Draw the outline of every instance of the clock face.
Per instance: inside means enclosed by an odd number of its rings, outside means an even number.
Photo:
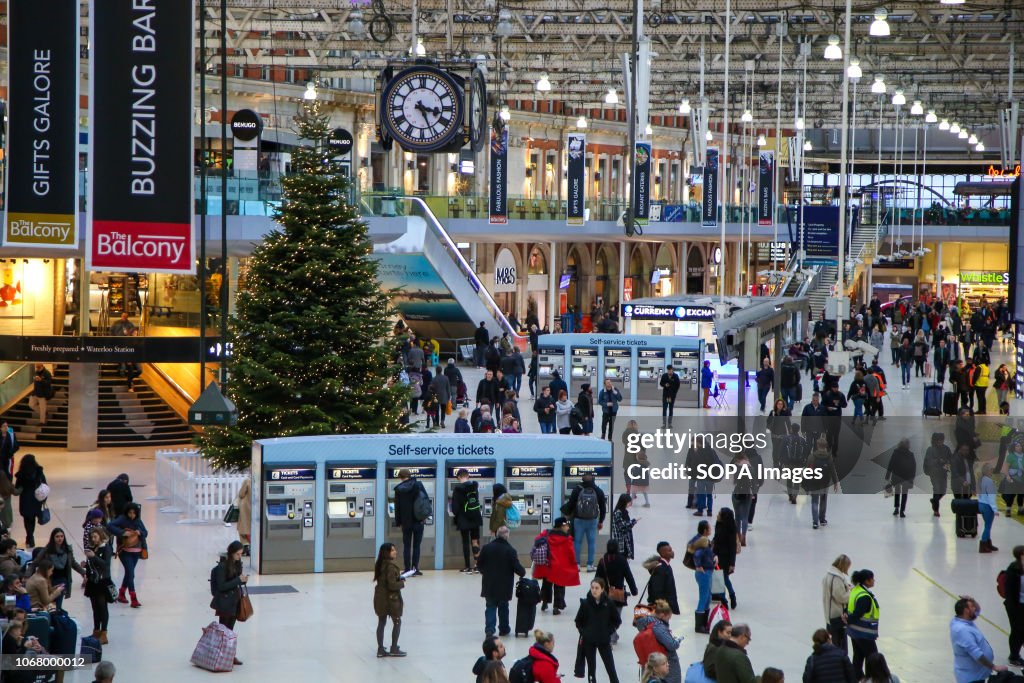
[[[429,67],[416,67],[401,72],[384,88],[381,98],[384,125],[403,148],[422,151],[429,151],[446,146],[459,131],[463,120],[463,106],[462,93],[456,83],[445,72]]]
[[[471,144],[474,152],[482,151],[486,137],[487,119],[486,86],[482,73],[476,69],[473,74],[470,103],[471,135]]]

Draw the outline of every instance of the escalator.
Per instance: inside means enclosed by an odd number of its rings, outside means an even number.
[[[415,332],[420,335],[440,339],[471,339],[481,320],[492,337],[508,332],[516,346],[525,350],[528,340],[512,328],[505,316],[427,205],[417,197],[374,197],[371,201],[372,216],[366,218],[370,240],[374,243],[373,256],[380,262],[379,275],[384,290],[395,290],[392,304]]]

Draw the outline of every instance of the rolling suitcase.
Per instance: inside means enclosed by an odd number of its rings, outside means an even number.
[[[957,415],[958,409],[958,394],[955,392],[948,392],[948,391],[943,394],[942,405],[942,410],[945,415],[949,416],[953,416]]]
[[[974,499],[963,498],[951,500],[951,509],[955,516],[955,533],[958,538],[976,537],[978,533],[978,522],[977,517],[979,513],[978,505],[978,501]]]
[[[514,631],[516,638],[520,635],[527,636],[532,632],[536,619],[537,605],[540,601],[540,585],[535,579],[523,578],[517,583],[516,592],[517,601],[516,610],[516,620]]]
[[[937,384],[927,384],[924,386],[923,407],[923,416],[930,416],[939,417],[942,415],[943,391],[942,386]]]
[[[45,612],[35,612],[26,615],[24,636],[35,636],[44,649],[49,651],[50,645],[51,626],[49,613]]]

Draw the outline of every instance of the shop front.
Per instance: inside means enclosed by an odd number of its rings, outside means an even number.
[[[1010,279],[1010,274],[1006,271],[960,271],[958,275],[958,294],[961,300],[966,302],[972,308],[977,308],[984,298],[989,304],[994,304],[1000,300],[1007,298]]]
[[[526,325],[535,324],[540,328],[544,327],[543,321],[547,320],[547,307],[549,284],[548,263],[544,253],[540,247],[534,245],[531,249],[528,259],[527,296],[525,315],[521,320]]]
[[[519,311],[518,293],[519,283],[519,270],[517,266],[515,256],[509,248],[500,248],[495,259],[491,291],[494,299],[500,309],[508,315],[514,315],[518,317]]]

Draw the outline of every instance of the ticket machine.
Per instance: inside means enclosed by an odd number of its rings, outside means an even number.
[[[386,540],[395,544],[400,550],[402,546],[402,531],[396,518],[395,507],[395,489],[401,482],[398,474],[401,469],[408,469],[411,476],[422,483],[431,501],[436,501],[437,467],[433,465],[409,464],[387,461],[386,466],[386,488],[388,520],[385,531]],[[434,567],[434,549],[436,533],[435,519],[431,515],[425,521],[419,568]]]
[[[629,402],[631,394],[631,368],[632,352],[630,348],[604,347],[604,363],[603,370],[604,374],[601,382],[597,383],[592,387],[596,396],[604,386],[604,379],[612,380],[612,386],[619,390],[623,398],[623,402]]]
[[[353,464],[327,462],[326,469],[324,571],[363,571],[372,569],[376,555],[376,536],[375,532],[377,468],[375,464]]]
[[[590,384],[595,391],[599,390],[601,384],[598,380],[598,347],[584,347],[572,346],[571,350],[570,369],[570,377],[565,378],[569,386],[569,397],[571,401],[579,394],[583,384]]]
[[[551,528],[551,524],[558,515],[554,502],[554,464],[550,462],[525,461],[521,463],[517,462],[505,462],[505,485],[520,513],[521,523],[518,528],[510,530],[510,543],[516,548],[523,563],[529,563],[529,554],[535,537],[543,530]]]
[[[595,477],[595,485],[604,492],[606,501],[606,516],[603,528],[598,531],[598,537],[607,536],[610,532],[611,522],[610,517],[615,505],[615,500],[612,496],[612,465],[610,460],[600,461],[589,460],[585,461],[564,461],[562,467],[562,491],[561,506],[565,504],[569,499],[575,487],[581,485],[583,476],[592,473]],[[595,555],[603,555],[605,543],[600,541],[595,549]]]
[[[660,378],[666,366],[664,349],[648,349],[638,348],[637,387],[637,394],[636,405],[653,406],[660,406],[662,392],[659,384]]]
[[[489,522],[493,504],[493,486],[496,480],[496,466],[494,461],[480,462],[470,462],[448,461],[445,466],[445,483],[446,499],[445,508],[446,526],[444,530],[444,568],[448,569],[463,568],[464,562],[461,534],[454,524],[455,511],[452,506],[453,489],[459,483],[456,475],[458,471],[464,468],[468,471],[470,480],[477,483],[478,493],[478,501],[482,518],[480,547],[486,543],[489,535]]]
[[[551,381],[553,373],[557,371],[564,379],[564,373],[565,351],[563,346],[538,346],[538,362],[537,377],[538,395],[540,387],[545,386]]]
[[[282,465],[263,463],[263,513],[259,561],[261,574],[292,573],[314,572],[314,513],[316,506],[316,467],[313,463],[298,465],[294,464]]]
[[[671,353],[671,361],[676,372],[680,377],[680,389],[677,399],[677,406],[692,408],[700,407],[701,396],[700,385],[701,354],[699,349],[692,349],[672,348]]]

